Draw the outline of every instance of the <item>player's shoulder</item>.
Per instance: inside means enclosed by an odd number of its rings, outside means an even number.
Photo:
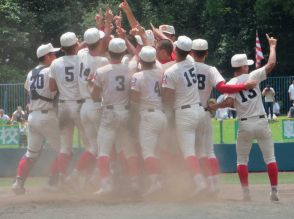
[[[132,75],[133,78],[141,79],[143,77],[144,71],[139,71],[141,72],[137,72]]]
[[[77,55],[79,56],[83,56],[88,54],[89,50],[88,48],[84,48],[80,50],[79,50]]]

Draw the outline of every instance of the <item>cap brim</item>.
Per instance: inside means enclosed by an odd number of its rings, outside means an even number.
[[[176,34],[166,31],[161,31],[164,33],[171,34],[169,35],[174,35]]]
[[[51,51],[53,52],[57,52],[60,51],[60,48],[55,48]]]
[[[247,65],[253,65],[254,63],[254,61],[250,59],[247,60]]]

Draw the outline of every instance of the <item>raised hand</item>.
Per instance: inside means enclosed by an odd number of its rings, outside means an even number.
[[[266,35],[267,39],[270,47],[276,47],[277,43],[277,39],[273,38],[275,37],[270,37],[267,33]]]

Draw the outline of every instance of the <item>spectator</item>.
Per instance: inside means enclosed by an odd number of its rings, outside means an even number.
[[[289,96],[289,98],[292,104],[294,101],[294,80],[292,80],[292,84],[290,85],[288,90]]]
[[[0,123],[5,124],[9,123],[10,119],[8,115],[6,115],[3,109],[0,109]]]
[[[294,103],[293,103],[289,110],[287,117],[290,118],[294,118]]]
[[[12,117],[12,121],[21,122],[21,121],[25,120],[26,116],[26,115],[21,106],[17,106],[17,109],[13,112]]]
[[[267,118],[269,119],[273,119],[273,105],[275,98],[275,90],[269,85],[265,85],[267,86],[263,89],[262,94],[262,96],[266,97],[265,98],[265,110],[267,114]]]

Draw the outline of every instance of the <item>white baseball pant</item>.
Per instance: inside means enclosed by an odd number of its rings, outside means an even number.
[[[256,139],[262,152],[265,163],[268,164],[276,161],[274,151],[274,146],[271,131],[268,122],[266,118],[259,118],[259,116],[251,117],[244,121],[239,120],[239,127],[238,131],[236,148],[237,152],[237,165],[248,165],[249,154],[252,146],[252,139]]]
[[[43,145],[45,138],[50,146],[55,149],[57,153],[60,148],[60,135],[57,117],[56,113],[53,109],[51,110],[34,111],[29,114],[28,121],[28,146],[27,151],[25,156],[29,158],[34,158],[38,157]]]

